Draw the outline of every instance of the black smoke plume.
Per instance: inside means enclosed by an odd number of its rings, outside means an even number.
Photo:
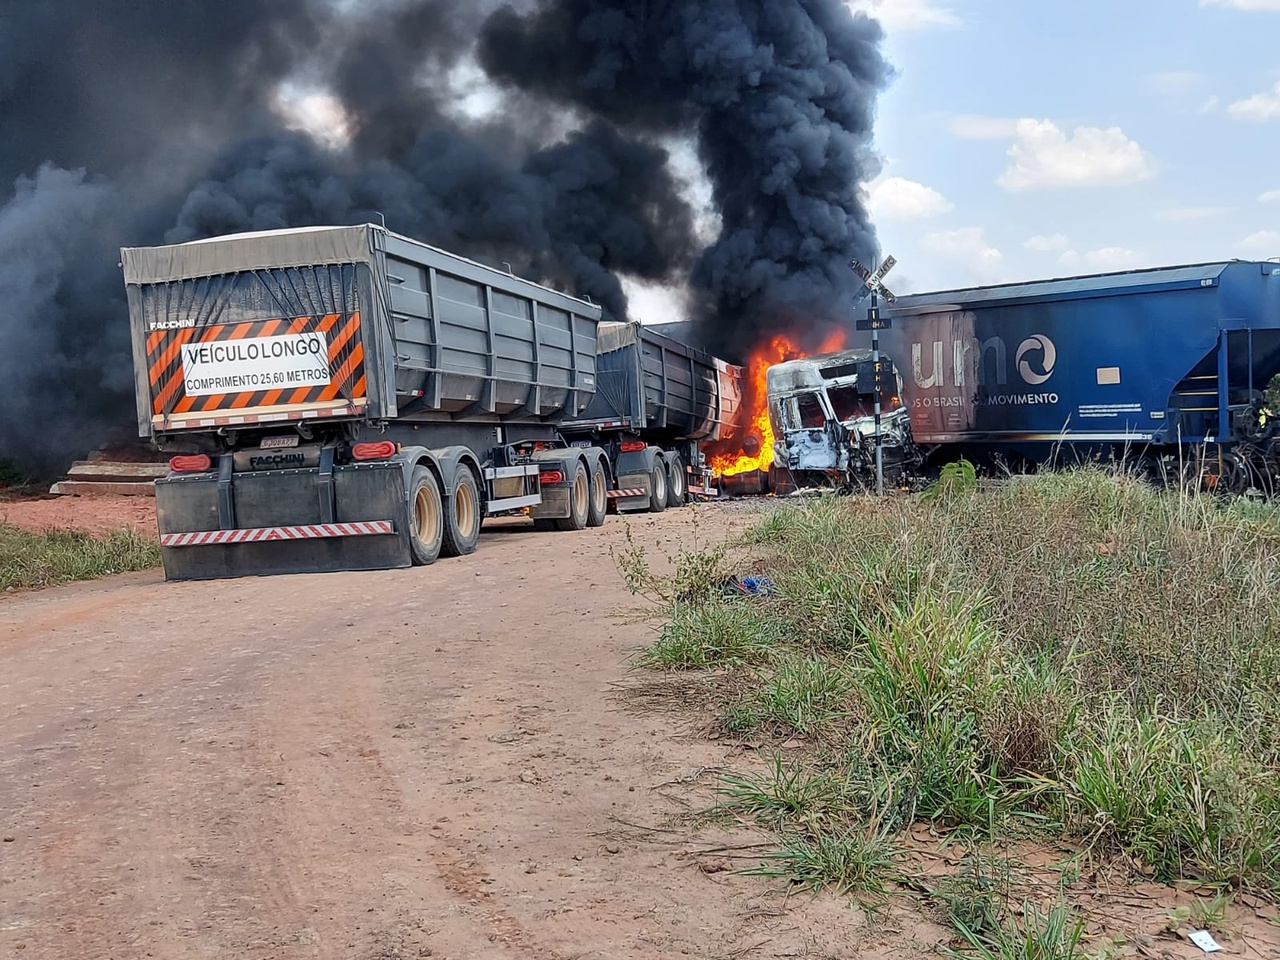
[[[486,21],[478,54],[488,74],[518,89],[581,108],[627,129],[694,136],[713,188],[714,207],[722,222],[721,235],[698,259],[691,281],[700,298],[698,315],[706,345],[729,356],[742,355],[765,331],[790,328],[803,335],[839,318],[856,283],[846,264],[851,255],[870,260],[876,253],[875,235],[857,190],[877,164],[870,148],[875,97],[889,75],[878,49],[881,29],[871,20],[853,17],[839,0],[702,0],[692,3],[639,0],[557,0],[524,17],[507,8]]]
[[[845,261],[875,255],[875,239],[856,191],[876,169],[869,147],[875,94],[886,78],[877,24],[851,14],[841,0],[549,0],[502,8],[492,0],[223,0],[217,3],[151,0],[22,0],[0,7],[0,371],[8,399],[0,424],[0,460],[60,465],[104,439],[133,433],[133,371],[117,248],[123,245],[172,242],[243,230],[376,220],[382,214],[392,229],[593,298],[614,318],[628,315],[621,276],[691,288],[705,342],[732,358],[773,327],[816,328],[840,320],[851,284]],[[285,80],[328,90],[347,118],[349,137],[333,147],[286,128],[275,98]],[[692,139],[712,185],[719,237],[701,244],[663,144]],[[458,113],[450,77],[473,57],[504,94],[483,120]]]

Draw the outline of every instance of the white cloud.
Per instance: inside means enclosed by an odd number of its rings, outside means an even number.
[[[1181,113],[1192,111],[1204,115],[1216,112],[1220,104],[1219,96],[1215,95],[1204,96],[1208,79],[1206,75],[1192,71],[1165,71],[1146,75],[1143,79],[1143,85],[1149,93],[1165,99],[1171,107]]]
[[[1084,262],[1091,267],[1101,269],[1123,269],[1138,266],[1144,259],[1142,254],[1127,248],[1119,247],[1107,247],[1086,252],[1083,256]]]
[[[1275,202],[1280,201],[1280,190],[1270,190],[1261,194],[1258,198],[1259,202]]]
[[[890,32],[926,29],[940,27],[957,27],[960,23],[959,17],[949,8],[927,0],[849,0],[848,6],[855,13],[863,13],[877,20]]]
[[[975,227],[929,233],[922,238],[921,245],[926,253],[951,262],[966,271],[972,278],[984,282],[992,282],[1001,279],[1004,265],[1004,257],[1001,251],[989,244],[985,238],[983,229]]]
[[[1272,90],[1256,94],[1246,99],[1232,103],[1228,108],[1228,113],[1236,119],[1262,122],[1273,119],[1280,118],[1280,83],[1276,83]]]
[[[1155,175],[1157,167],[1155,160],[1119,128],[1078,127],[1069,138],[1054,122],[1046,120],[1020,119],[1016,127],[1016,140],[1008,151],[1013,164],[997,179],[999,185],[1012,192],[1020,192],[1039,188],[1065,188],[1126,185],[1149,179]]]
[[[1160,211],[1156,214],[1156,219],[1163,222],[1189,222],[1217,218],[1230,213],[1230,208],[1219,206],[1205,206],[1201,207],[1173,208]]]
[[[938,191],[921,183],[898,177],[887,177],[874,180],[866,185],[868,196],[868,208],[874,219],[890,221],[904,221],[924,219],[950,212],[954,205]]]
[[[1204,7],[1215,6],[1225,7],[1245,11],[1280,11],[1280,0],[1200,0],[1200,6]]]
[[[1031,236],[1022,245],[1030,251],[1043,253],[1065,251],[1070,247],[1070,239],[1065,235],[1061,234]]]
[[[1150,74],[1144,78],[1144,85],[1152,92],[1163,95],[1176,96],[1183,96],[1191,94],[1199,90],[1205,82],[1205,75],[1190,71],[1169,71]]]
[[[1272,230],[1261,230],[1250,235],[1239,242],[1236,246],[1241,252],[1252,255],[1271,257],[1280,256],[1280,233]]]
[[[1125,269],[1140,266],[1146,258],[1140,253],[1123,247],[1105,247],[1081,253],[1074,249],[1064,251],[1058,260],[1061,265],[1074,267],[1080,265],[1092,270],[1105,271]]]
[[[968,140],[1011,140],[1016,137],[1019,120],[975,115],[960,115],[953,118],[949,127],[952,134],[957,137]]]

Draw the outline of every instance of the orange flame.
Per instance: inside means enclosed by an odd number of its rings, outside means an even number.
[[[767,471],[773,462],[773,447],[774,437],[767,404],[767,370],[776,364],[809,356],[830,353],[844,349],[845,332],[838,330],[829,335],[812,353],[807,353],[786,335],[776,335],[752,352],[745,367],[742,410],[740,417],[740,427],[732,436],[704,446],[708,462],[716,476],[732,476],[753,471]]]

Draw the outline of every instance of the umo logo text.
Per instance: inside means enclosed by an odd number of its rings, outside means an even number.
[[[912,366],[916,386],[922,389],[975,386],[999,387],[1008,385],[1013,370],[1027,385],[1040,386],[1052,377],[1057,358],[1056,346],[1048,336],[1034,334],[1021,342],[1013,354],[1013,362],[1009,363],[1009,349],[1002,337],[994,337],[981,341],[975,338],[954,341],[949,352],[944,341],[934,341],[930,346],[929,357],[925,356],[925,344],[912,343]]]

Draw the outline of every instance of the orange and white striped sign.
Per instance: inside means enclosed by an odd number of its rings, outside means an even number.
[[[153,421],[159,425],[201,426],[213,419],[245,418],[240,422],[251,422],[251,412],[285,418],[300,407],[323,410],[330,415],[341,415],[365,404],[367,393],[363,344],[360,333],[360,313],[338,314],[161,330],[149,332],[146,343]]]

